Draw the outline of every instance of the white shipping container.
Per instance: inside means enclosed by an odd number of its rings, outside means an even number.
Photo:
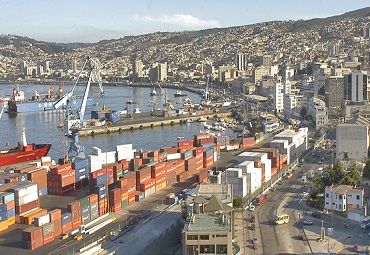
[[[44,214],[46,215],[41,215],[34,218],[34,225],[38,227],[39,227],[46,224],[50,222],[50,215],[48,214]]]
[[[218,159],[218,156],[216,155],[218,155],[216,150],[215,152],[214,150],[214,161],[215,163]]]
[[[144,194],[145,198],[146,198],[151,195],[155,193],[156,191],[155,186],[153,186],[153,187],[149,189],[146,191],[144,191]]]
[[[134,154],[136,151],[136,149],[132,150],[120,151],[117,151],[117,159],[118,161],[123,159],[130,160],[134,158]]]
[[[117,161],[116,158],[116,151],[112,151],[108,152],[104,152],[99,155],[99,159],[102,164],[108,164],[115,163]]]
[[[90,172],[92,172],[102,169],[102,162],[100,162],[99,157],[100,156],[94,155],[88,155],[88,161]]]
[[[116,149],[117,153],[119,151],[125,151],[132,150],[133,148],[132,144],[121,144],[123,145],[118,145],[117,144]]]
[[[41,157],[41,162],[43,163],[47,162],[51,162],[51,156],[43,156],[45,157]]]
[[[19,197],[15,198],[15,205],[17,206],[21,206],[28,203],[32,202],[38,199],[39,197],[39,192],[37,191],[38,192],[28,194],[28,195],[21,197]]]
[[[40,167],[41,165],[41,161],[33,161],[35,162],[30,162],[29,165],[31,166],[35,166]]]
[[[101,153],[101,149],[97,147],[92,147],[92,151],[93,155],[95,155],[99,156]]]
[[[36,183],[29,183],[21,185],[23,187],[18,190],[15,190],[14,192],[14,196],[19,198],[20,197],[26,196],[26,195],[31,193],[38,192],[38,184]]]
[[[181,153],[175,153],[171,154],[167,154],[167,158],[168,162],[170,160],[178,159],[181,159]]]

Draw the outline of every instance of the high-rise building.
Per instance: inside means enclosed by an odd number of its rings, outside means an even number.
[[[140,80],[143,76],[143,71],[142,73],[143,65],[141,61],[142,60],[135,60],[132,66],[133,66],[133,75],[134,81],[140,81]]]
[[[238,53],[240,54],[237,54],[236,59],[236,66],[237,70],[240,70],[245,71],[246,69],[247,63],[246,59],[246,55],[242,54]]]
[[[368,102],[368,92],[370,88],[367,73],[363,71],[355,71],[347,75],[344,75],[345,97],[345,99],[350,101],[353,102]]]
[[[167,63],[160,63],[158,66],[158,79],[159,81],[163,81],[167,80]]]
[[[20,73],[25,74],[27,74],[27,65],[26,61],[21,61],[19,64],[19,69]]]
[[[329,56],[335,56],[339,55],[339,51],[340,49],[338,44],[332,44],[328,46],[328,52]]]
[[[71,70],[74,72],[78,71],[77,70],[77,60],[73,59],[72,58],[71,65]]]
[[[272,56],[270,55],[263,55],[262,58],[262,65],[268,70],[270,70],[270,68],[272,65]]]
[[[327,76],[325,80],[325,100],[326,106],[328,109],[339,108],[341,107],[341,102],[344,98],[345,97],[344,84],[344,77],[342,76]]]
[[[278,110],[276,111],[278,112],[282,112],[284,109],[284,101],[283,103],[284,97],[284,93],[283,84],[279,81],[277,82],[275,82],[274,89],[273,97],[275,98],[273,99],[274,105],[274,109]]]
[[[43,66],[43,71],[46,73],[50,73],[50,61],[46,61],[48,60],[44,61]]]

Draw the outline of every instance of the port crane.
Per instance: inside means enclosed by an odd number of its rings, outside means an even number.
[[[76,160],[76,158],[85,158],[84,149],[83,145],[80,144],[79,141],[78,131],[84,126],[84,116],[86,108],[86,105],[92,81],[97,82],[100,89],[100,94],[102,98],[104,96],[104,92],[102,84],[102,77],[101,79],[99,64],[95,60],[88,56],[85,61],[74,85],[71,91],[66,94],[62,97],[53,105],[55,109],[57,109],[64,106],[66,110],[64,124],[64,130],[66,131],[66,135],[72,137],[72,142],[70,142],[70,147],[68,153],[68,157],[72,162]],[[80,107],[75,103],[70,102],[75,99],[74,92],[76,87],[85,68],[88,68],[89,73],[88,80],[86,85],[82,102]]]

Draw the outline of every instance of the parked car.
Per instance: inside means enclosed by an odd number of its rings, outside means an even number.
[[[303,223],[305,225],[313,225],[313,221],[311,220],[304,220]]]
[[[250,222],[255,222],[255,216],[253,215],[251,215],[250,220]]]
[[[275,187],[271,187],[270,189],[272,192],[276,191],[276,188]]]
[[[258,249],[258,239],[259,238],[255,237],[253,239],[253,249]]]
[[[250,205],[249,208],[250,211],[254,211],[255,209],[255,205]]]
[[[319,212],[312,212],[311,216],[312,214],[312,217],[319,219],[321,218],[321,213]]]

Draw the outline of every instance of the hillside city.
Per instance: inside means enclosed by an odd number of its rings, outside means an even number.
[[[370,199],[370,162],[369,158],[370,94],[370,7],[338,16],[307,21],[276,21],[236,27],[180,32],[162,32],[85,44],[80,43],[68,44],[41,42],[25,37],[13,35],[0,35],[0,84],[57,84],[72,83],[78,79],[82,65],[88,56],[98,60],[103,82],[114,85],[151,84],[155,83],[203,88],[205,84],[217,85],[212,92],[222,94],[223,101],[234,100],[227,112],[232,112],[235,119],[243,120],[244,127],[237,139],[209,133],[195,134],[193,140],[184,141],[178,138],[177,146],[150,151],[136,151],[131,144],[117,145],[116,151],[105,152],[95,146],[92,155],[80,161],[53,166],[51,160],[47,163],[51,170],[42,174],[57,179],[65,173],[77,175],[78,170],[91,171],[79,187],[90,186],[89,195],[68,204],[67,208],[80,222],[64,233],[61,219],[58,237],[63,234],[63,238],[49,245],[55,239],[41,239],[38,245],[22,235],[28,250],[49,251],[71,236],[78,241],[63,248],[67,253],[76,246],[83,251],[90,229],[79,228],[94,218],[89,214],[81,224],[84,217],[76,214],[96,204],[96,218],[110,213],[115,216],[106,222],[121,221],[107,232],[102,228],[94,229],[99,237],[97,254],[159,254],[174,249],[171,254],[282,254],[321,254],[325,251],[338,253],[344,250],[356,252],[367,249],[370,221],[368,214]],[[132,219],[122,209],[127,206],[133,211],[147,213],[137,222],[140,227],[126,228]],[[64,195],[64,189],[54,187],[44,179],[47,195]],[[216,108],[201,102],[199,110],[211,114],[218,121]],[[241,115],[245,107],[261,109],[264,114]],[[29,233],[40,229],[33,228],[22,231]],[[141,246],[131,245],[140,238]],[[150,115],[150,120],[164,117]],[[62,209],[55,209],[59,214],[63,218]],[[35,185],[35,196],[41,194]],[[76,185],[73,175],[70,185]],[[28,171],[42,171],[36,167]],[[47,215],[47,224],[53,224]],[[348,222],[355,227],[348,229]]]

